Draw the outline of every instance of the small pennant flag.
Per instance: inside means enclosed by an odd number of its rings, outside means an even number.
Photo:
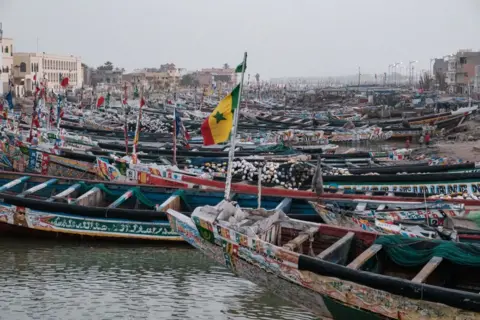
[[[101,107],[104,103],[105,100],[103,96],[102,96],[98,98],[97,103],[97,108]]]
[[[62,87],[65,88],[68,86],[69,82],[69,81],[68,77],[66,77],[62,79],[61,84]]]
[[[142,97],[140,101],[140,107],[143,107],[145,105],[145,101],[143,97]]]
[[[237,66],[235,70],[235,73],[241,73],[245,71],[246,71],[247,67],[246,62],[244,66],[243,62]]]
[[[38,75],[34,74],[33,79],[35,82],[37,80],[37,76]]]

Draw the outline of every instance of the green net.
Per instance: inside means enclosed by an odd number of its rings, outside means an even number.
[[[287,154],[292,154],[297,152],[293,149],[282,144],[277,144],[275,145],[259,146],[254,150],[261,152],[271,152]]]
[[[141,192],[139,187],[133,187],[129,190],[131,190],[133,194],[137,199],[139,201],[146,206],[150,208],[153,208],[157,205],[149,199]],[[95,187],[96,187],[103,191],[106,195],[118,197],[118,194],[117,194],[109,189],[103,184],[101,184],[89,185],[83,182],[80,182],[81,187],[83,192],[86,192],[91,189]]]
[[[408,267],[412,267],[424,265],[434,256],[443,258],[459,265],[480,267],[480,246],[476,244],[460,243],[438,240],[411,239],[398,235],[384,235],[377,238],[374,244],[379,244],[383,246],[384,251],[392,261],[401,266]]]

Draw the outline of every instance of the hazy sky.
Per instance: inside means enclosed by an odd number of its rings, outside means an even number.
[[[323,76],[355,74],[359,65],[364,73],[379,73],[387,71],[388,64],[399,61],[419,60],[419,68],[429,69],[429,58],[442,56],[463,48],[480,49],[480,0],[277,0],[43,0],[0,0],[0,20],[3,24],[4,36],[14,38],[15,50],[21,52],[36,52],[38,38],[39,52],[80,55],[85,63],[96,66],[107,60],[128,70],[145,67],[158,67],[161,63],[171,62],[191,70],[207,67],[220,66],[224,63],[235,65],[241,61],[244,50],[248,52],[248,74],[260,73],[262,79],[281,76]]]

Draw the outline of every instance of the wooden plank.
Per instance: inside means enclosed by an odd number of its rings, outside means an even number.
[[[26,181],[30,179],[30,177],[28,176],[23,176],[8,183],[0,187],[0,192],[2,192],[12,188],[17,185]]]
[[[285,213],[289,213],[290,211],[291,206],[292,202],[292,198],[285,198],[276,206],[275,210],[280,210],[284,212]]]
[[[127,200],[131,197],[133,196],[133,192],[134,188],[130,189],[108,206],[108,208],[115,208],[117,207]]]
[[[333,244],[319,254],[318,253],[317,258],[324,260],[329,260],[329,258],[331,258],[334,253],[340,252],[341,255],[339,263],[345,260],[345,259],[348,254],[349,249],[352,241],[356,233],[352,232],[348,232],[347,234],[338,240]]]
[[[158,212],[165,212],[169,209],[172,209],[181,212],[181,201],[180,197],[177,193],[173,193],[167,200],[165,200],[162,204],[156,205],[155,210]]]
[[[46,200],[48,202],[52,202],[56,200],[59,200],[68,196],[74,192],[74,191],[78,190],[81,186],[80,184],[75,184],[73,185],[62,192],[58,194],[53,196]]]
[[[295,238],[291,240],[286,244],[282,247],[288,250],[293,251],[298,247],[300,247],[303,243],[304,242],[314,235],[318,230],[318,228],[317,227],[314,227],[310,228],[306,231],[302,232]]]
[[[101,199],[102,197],[102,192],[98,187],[94,187],[73,201],[74,204],[85,206],[96,206]]]
[[[356,206],[355,211],[365,211],[367,204],[366,202],[361,202]]]
[[[43,183],[37,185],[29,189],[28,189],[21,193],[16,196],[18,197],[24,197],[28,195],[32,194],[53,184],[57,182],[59,180],[57,179],[51,179]]]
[[[430,260],[422,269],[412,280],[412,282],[419,283],[423,283],[427,278],[440,264],[443,260],[443,259],[444,258],[435,256],[430,259]]]
[[[382,248],[382,245],[375,244],[371,246],[366,250],[359,255],[355,260],[350,263],[347,267],[351,269],[357,270],[367,261],[372,257],[378,253]]]

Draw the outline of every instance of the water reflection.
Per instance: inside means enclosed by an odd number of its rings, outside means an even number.
[[[0,282],[3,286],[0,292],[0,319],[187,319],[315,319],[312,315],[278,298],[249,282],[233,276],[226,270],[216,265],[196,251],[184,246],[169,247],[95,244],[95,245],[38,241],[23,241],[0,238]]]

